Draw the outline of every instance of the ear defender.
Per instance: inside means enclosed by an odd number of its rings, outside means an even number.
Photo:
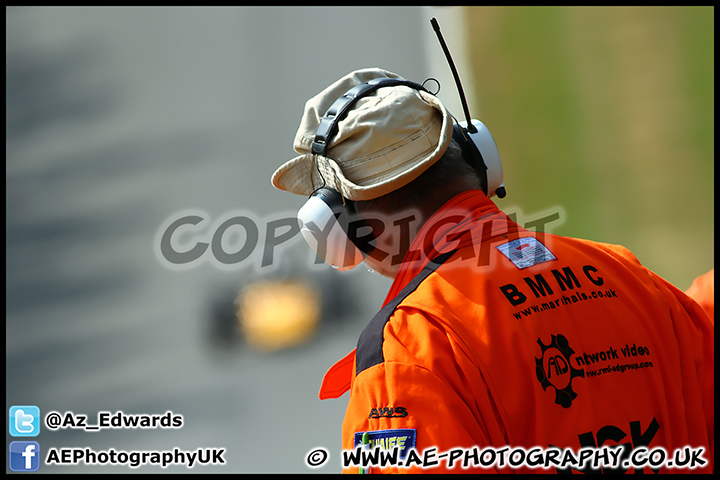
[[[297,216],[301,223],[301,232],[306,241],[317,254],[321,258],[335,269],[343,271],[350,270],[362,262],[365,256],[358,246],[353,243],[348,235],[349,227],[355,216],[355,210],[352,201],[345,199],[335,190],[322,186],[313,193],[299,211]]]
[[[480,180],[482,190],[489,198],[493,196],[504,198],[506,193],[503,181],[503,170],[498,148],[491,133],[481,121],[472,118],[469,131],[467,122],[460,122],[454,126],[453,138],[462,148],[464,158],[475,170]]]

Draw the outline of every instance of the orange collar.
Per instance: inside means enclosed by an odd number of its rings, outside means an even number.
[[[432,258],[448,251],[481,242],[482,236],[464,236],[463,233],[478,229],[478,224],[484,233],[497,234],[500,228],[504,228],[503,232],[508,232],[508,225],[512,223],[503,213],[504,225],[494,225],[490,232],[485,232],[480,220],[501,214],[496,205],[479,190],[470,190],[455,196],[444,205],[425,223],[413,241],[409,249],[384,301],[383,306],[395,297],[429,262]],[[319,394],[320,400],[338,398],[350,389],[355,367],[355,348],[350,353],[335,363],[324,375]]]
[[[354,370],[356,349],[353,349],[350,353],[335,363],[324,375],[319,394],[320,400],[338,398],[350,389]]]

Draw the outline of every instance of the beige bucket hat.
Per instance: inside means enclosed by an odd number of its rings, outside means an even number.
[[[306,103],[300,125],[294,140],[293,148],[299,155],[280,166],[274,173],[271,182],[276,188],[298,194],[308,196],[323,185],[333,188],[350,200],[369,200],[384,195],[405,185],[415,179],[443,155],[452,137],[453,119],[446,107],[432,94],[405,86],[385,86],[358,100],[339,123],[337,132],[328,143],[327,156],[312,153],[312,144],[322,117],[336,100],[355,86],[382,77],[401,79],[399,75],[377,68],[367,68],[352,72],[335,82]]]

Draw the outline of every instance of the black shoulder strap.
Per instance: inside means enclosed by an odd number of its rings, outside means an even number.
[[[428,91],[422,85],[408,80],[382,77],[357,85],[336,100],[327,111],[320,121],[312,147],[312,153],[326,156],[327,150],[330,140],[337,130],[338,124],[356,101],[365,96],[382,87],[403,85],[418,90]]]
[[[384,328],[390,317],[400,303],[411,293],[416,290],[423,280],[424,280],[457,251],[455,250],[445,253],[437,257],[424,267],[425,268],[403,288],[400,293],[381,309],[369,323],[360,335],[357,346],[356,353],[356,376],[364,370],[373,366],[384,362],[384,358],[382,349],[383,345],[383,334]]]

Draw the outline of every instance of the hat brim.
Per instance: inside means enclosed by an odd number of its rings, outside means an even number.
[[[452,116],[437,98],[425,92],[419,92],[425,101],[440,112],[436,121],[430,123],[413,137],[408,139],[401,145],[396,145],[369,160],[343,162],[343,168],[332,158],[310,153],[301,154],[281,165],[271,177],[273,187],[296,194],[308,196],[321,186],[328,186],[337,190],[347,199],[358,201],[369,200],[382,196],[406,185],[418,177],[444,154],[452,138],[453,122]],[[363,176],[363,169],[367,170],[369,161],[373,163],[370,176]],[[402,150],[402,157],[396,154]],[[332,155],[332,147],[328,153]]]

